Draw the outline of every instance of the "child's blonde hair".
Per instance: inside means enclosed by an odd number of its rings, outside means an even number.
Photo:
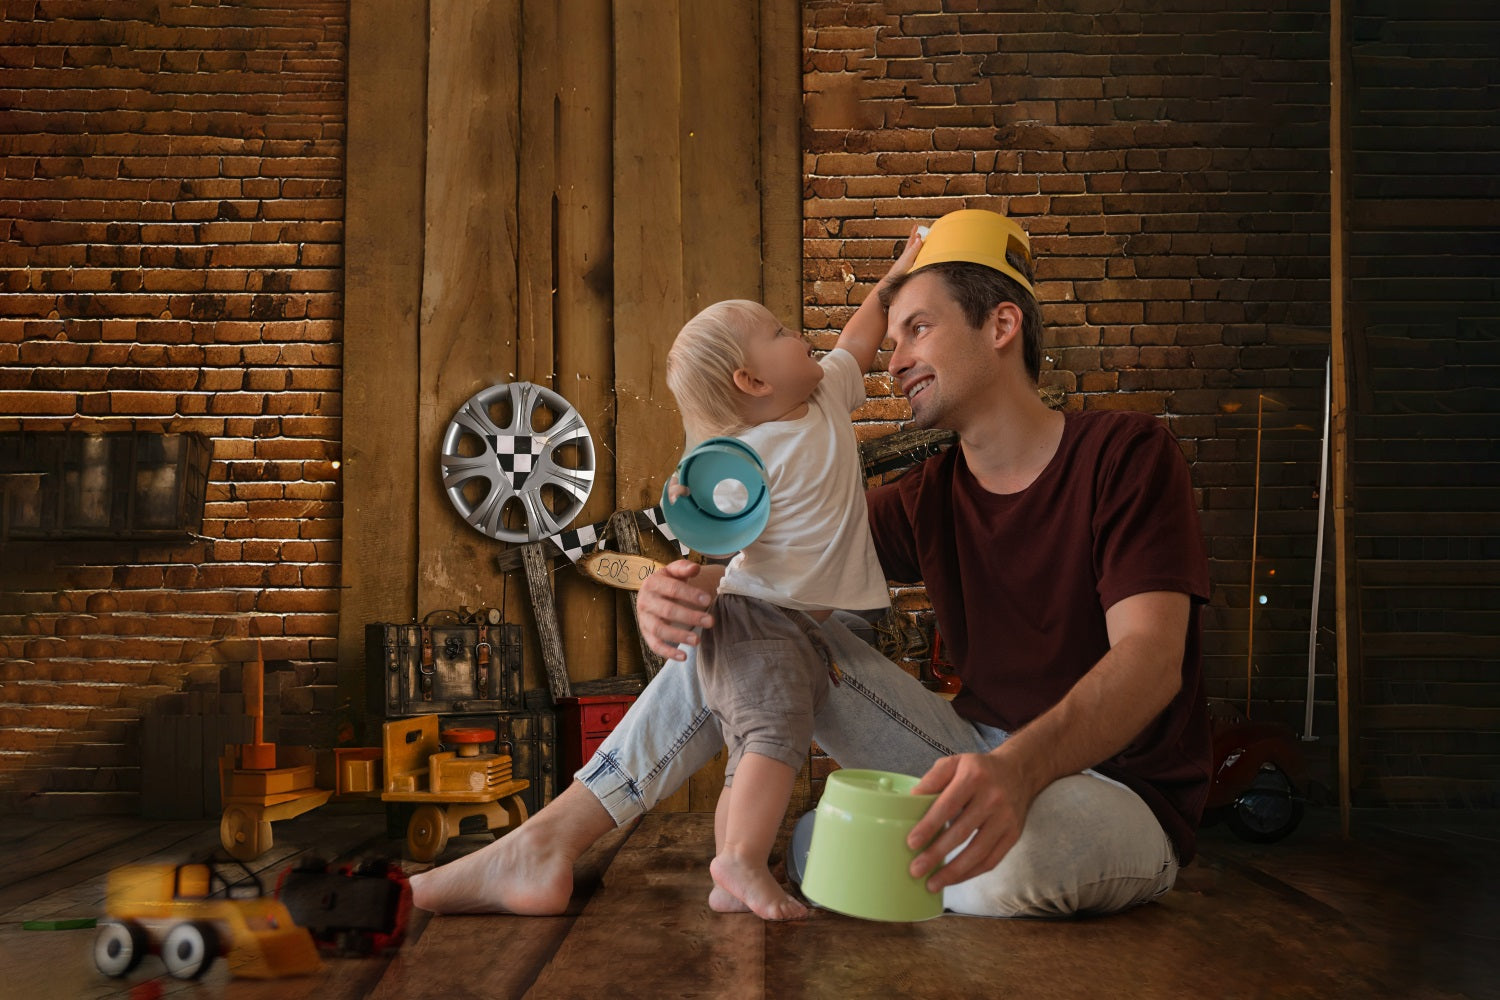
[[[733,373],[746,365],[743,336],[755,322],[777,324],[775,317],[761,304],[748,300],[726,300],[708,306],[686,323],[673,341],[666,360],[666,380],[682,415],[689,445],[709,437],[735,434],[748,426],[740,410]]]

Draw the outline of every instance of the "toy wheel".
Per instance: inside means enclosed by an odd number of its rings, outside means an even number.
[[[496,839],[518,826],[530,816],[523,799],[518,795],[513,794],[501,800],[500,804],[503,808],[507,816],[508,822],[505,827],[492,830],[492,835]]]
[[[224,810],[220,827],[221,845],[230,856],[241,861],[253,860],[272,846],[273,840],[271,823],[262,819],[244,807],[231,805]]]
[[[147,932],[136,921],[106,921],[100,924],[94,947],[94,960],[99,971],[105,975],[116,978],[125,976],[137,967],[150,946]]]
[[[467,400],[448,425],[441,443],[441,468],[444,489],[457,511],[474,529],[501,541],[525,543],[562,531],[581,512],[594,484],[596,463],[592,439],[582,417],[561,395],[530,382],[495,384]],[[524,528],[506,527],[507,509],[524,518]],[[538,421],[539,414],[551,415]]]
[[[1278,841],[1292,832],[1299,824],[1303,816],[1303,803],[1294,794],[1294,788],[1289,778],[1276,766],[1268,763],[1264,765],[1248,789],[1239,796],[1226,812],[1225,821],[1232,831],[1240,838],[1253,843],[1270,843]]]
[[[219,939],[215,929],[210,923],[195,921],[178,924],[169,931],[162,945],[162,958],[170,974],[176,978],[186,980],[199,978],[212,963],[219,953]]]
[[[414,812],[407,831],[407,842],[412,858],[418,861],[430,862],[441,854],[449,838],[447,818],[442,807],[428,804],[418,807]]]

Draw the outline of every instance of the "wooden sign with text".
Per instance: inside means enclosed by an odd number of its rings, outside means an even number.
[[[576,564],[582,573],[597,582],[621,589],[636,591],[650,575],[660,568],[661,564],[643,556],[602,550],[598,550],[590,555],[580,558]]]

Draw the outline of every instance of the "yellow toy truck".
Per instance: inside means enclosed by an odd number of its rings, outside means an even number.
[[[103,974],[119,979],[135,969],[147,953],[159,953],[170,975],[183,980],[200,978],[220,955],[225,956],[231,975],[249,978],[273,978],[311,973],[321,966],[311,933],[296,924],[282,902],[264,893],[258,879],[246,869],[246,877],[230,884],[217,866],[207,863],[122,866],[111,871],[107,879],[106,916],[100,923],[94,949],[95,964]]]
[[[530,787],[527,780],[513,778],[510,754],[481,752],[481,747],[497,740],[494,730],[476,727],[444,729],[441,742],[437,715],[423,715],[384,724],[384,750],[385,786],[381,797],[384,802],[416,805],[407,828],[407,849],[413,860],[432,861],[443,851],[450,837],[469,821],[498,837],[506,829],[518,825],[529,816],[519,793]],[[444,741],[458,750],[442,750]]]

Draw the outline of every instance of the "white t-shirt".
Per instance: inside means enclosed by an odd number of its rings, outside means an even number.
[[[795,420],[766,422],[736,435],[757,451],[766,467],[771,506],[768,522],[760,537],[733,558],[725,572],[719,592],[757,597],[775,605],[800,610],[839,609],[861,611],[889,607],[889,590],[869,532],[862,468],[850,413],[865,400],[863,374],[851,353],[836,348],[819,361],[825,374],[809,401],[808,413]]]

